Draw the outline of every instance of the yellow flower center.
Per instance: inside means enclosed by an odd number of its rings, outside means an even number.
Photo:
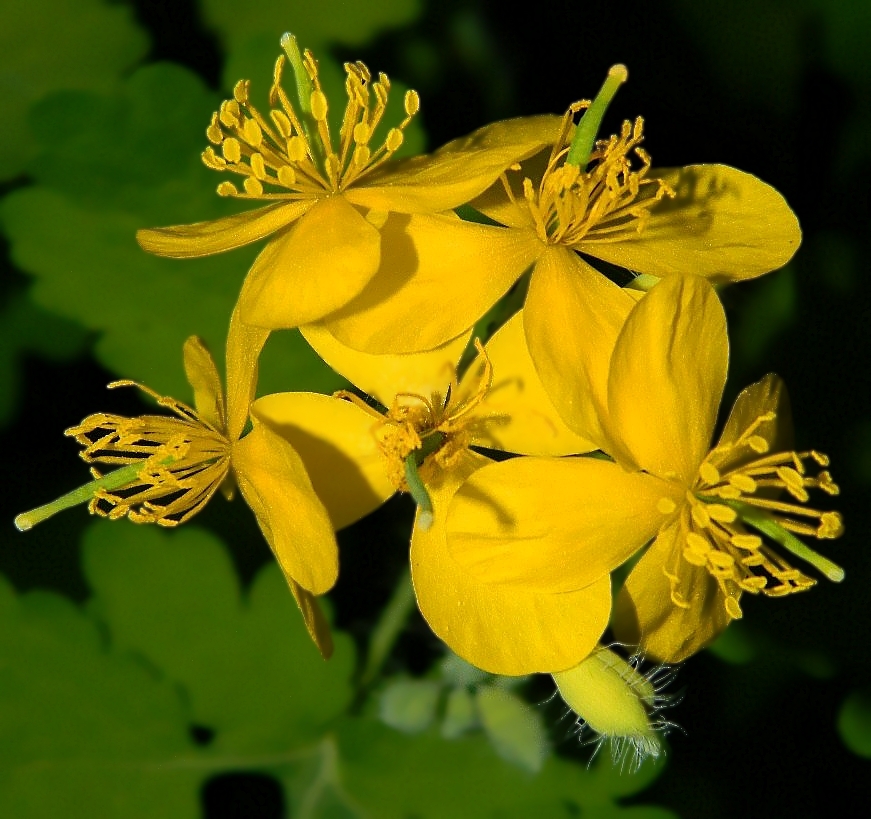
[[[285,56],[278,57],[270,92],[270,111],[267,119],[249,101],[249,80],[240,80],[234,88],[233,98],[222,103],[206,131],[209,141],[220,149],[220,154],[210,145],[202,155],[204,163],[211,169],[236,173],[244,177],[243,192],[230,181],[222,182],[217,188],[219,195],[255,199],[312,199],[343,191],[386,161],[403,143],[403,132],[420,107],[416,91],[406,91],[404,102],[406,117],[398,127],[389,130],[381,147],[373,151],[370,141],[386,110],[390,81],[383,72],[375,83],[363,62],[345,63],[347,102],[337,144],[327,122],[328,103],[319,82],[317,62],[307,49],[302,60],[312,88],[307,110],[299,114],[281,85]]]
[[[643,136],[643,120],[639,116],[634,123],[624,121],[620,135],[597,141],[586,168],[564,162],[569,150],[573,116],[588,105],[582,101],[573,104],[566,113],[560,137],[554,145],[545,171],[537,188],[529,178],[523,179],[523,193],[539,239],[545,243],[574,247],[583,241],[615,241],[625,234],[628,225],[640,234],[649,216],[651,208],[665,196],[673,197],[676,193],[661,179],[646,179],[650,166],[650,157],[640,146]],[[632,152],[641,160],[641,167],[633,171],[631,157]],[[514,196],[504,175],[503,184],[513,202]],[[656,188],[650,195],[639,196],[643,189],[651,186]]]
[[[154,523],[169,527],[182,523],[200,511],[227,477],[230,467],[230,443],[222,433],[202,419],[195,410],[176,400],[159,395],[148,388],[130,381],[117,381],[108,386],[137,386],[179,417],[148,415],[132,418],[102,413],[91,415],[80,424],[64,432],[86,448],[80,454],[85,462],[119,465],[142,464],[131,482],[113,491],[98,487],[89,503],[90,513],[114,519],[126,516],[135,523]],[[96,469],[91,468],[94,479],[103,477]]]
[[[758,433],[759,428],[774,421],[775,414],[770,412],[757,417],[736,441],[715,448],[701,465],[695,484],[687,494],[688,517],[683,558],[693,565],[705,567],[718,584],[725,597],[725,608],[732,619],[742,617],[738,599],[741,591],[780,596],[807,589],[817,582],[791,565],[773,550],[763,538],[747,531],[746,524],[773,536],[794,553],[810,561],[832,579],[840,580],[842,571],[794,538],[790,533],[822,539],[838,538],[844,530],[839,512],[815,510],[804,505],[810,500],[809,489],[817,489],[833,496],[840,492],[826,469],[809,475],[808,465],[828,466],[828,457],[815,451],[768,454],[769,442]],[[791,500],[778,500],[786,492]]]
[[[391,406],[382,414],[354,394],[342,390],[335,396],[349,400],[377,419],[373,431],[373,435],[384,457],[387,476],[398,491],[409,492],[406,463],[410,455],[417,453],[416,464],[421,479],[425,484],[434,481],[440,472],[454,467],[472,443],[487,420],[476,412],[492,385],[492,365],[482,345],[476,339],[475,344],[484,366],[475,391],[467,398],[460,398],[456,369],[453,370],[446,394],[434,393],[429,397],[414,393],[397,393]]]

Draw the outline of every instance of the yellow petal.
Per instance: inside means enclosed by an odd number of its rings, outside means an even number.
[[[532,262],[540,249],[540,243],[531,241],[527,233],[465,222],[453,216],[392,214],[382,229],[381,268],[362,293],[343,308],[325,319],[326,328],[347,346],[372,353],[407,353],[433,349],[465,332],[501,297]]]
[[[493,368],[493,383],[482,404],[479,414],[489,420],[483,428],[487,437],[477,437],[475,443],[500,450],[534,455],[560,455],[586,453],[597,447],[569,429],[558,414],[546,393],[536,372],[527,347],[523,326],[523,312],[519,311],[502,326],[486,344],[486,351]],[[473,394],[480,381],[483,363],[479,361],[469,367],[460,383],[458,400],[462,401]]]
[[[366,177],[364,182],[348,190],[345,195],[355,204],[376,210],[406,213],[434,213],[452,209],[469,201],[490,186],[507,167],[540,151],[556,139],[562,119],[548,114],[499,122],[481,129],[466,137],[450,142],[430,156],[417,157],[390,163],[382,171]]]
[[[634,271],[660,276],[676,273],[695,273],[719,282],[752,278],[783,266],[793,255],[801,242],[801,231],[795,216],[781,195],[773,188],[750,174],[722,165],[696,165],[683,168],[655,171],[650,176],[663,178],[678,194],[674,199],[664,198],[655,207],[640,233],[630,221],[624,231],[597,236],[593,230],[577,249]],[[652,185],[642,189],[650,196],[656,189]]]
[[[226,433],[226,416],[223,390],[219,375],[212,356],[201,339],[196,336],[191,336],[185,342],[183,348],[183,358],[186,377],[194,392],[194,405],[199,415],[206,421],[222,433]]]
[[[390,407],[397,392],[412,393],[428,397],[437,391],[444,396],[455,368],[470,339],[469,331],[435,349],[424,352],[400,355],[390,354],[375,355],[357,351],[341,343],[321,323],[300,327],[303,336],[326,363],[365,393],[375,398],[386,407]]]
[[[314,594],[322,594],[333,586],[338,574],[338,551],[333,530],[326,510],[315,494],[302,461],[291,445],[266,425],[255,423],[255,428],[232,447],[232,465],[241,493],[254,513],[262,531],[286,577]]]
[[[448,547],[455,560],[477,581],[552,593],[570,592],[589,586],[616,568],[652,537],[664,520],[656,505],[664,497],[680,501],[680,489],[645,473],[628,473],[614,463],[590,458],[551,459],[523,457],[488,466],[475,473],[453,498],[447,522]]]
[[[195,258],[231,250],[259,240],[293,223],[311,207],[311,201],[272,204],[262,208],[211,221],[169,227],[139,230],[136,235],[137,241],[144,250],[157,255],[174,258]]]
[[[227,376],[228,436],[231,441],[235,441],[241,434],[249,416],[249,407],[254,399],[257,383],[259,356],[269,336],[269,331],[261,327],[256,327],[242,323],[238,302],[231,316],[228,333],[226,355]]]
[[[378,269],[380,254],[380,238],[378,230],[341,196],[335,196],[317,203],[290,230],[271,241],[256,259],[245,281],[240,295],[241,317],[247,323],[270,329],[291,328],[314,321],[344,305],[360,293]]]
[[[476,666],[495,674],[515,675],[559,670],[574,665],[592,649],[607,624],[610,612],[610,579],[606,576],[582,590],[556,595],[523,588],[477,582],[447,551],[444,532],[445,512],[460,483],[476,469],[488,463],[483,457],[470,454],[460,470],[452,471],[443,484],[431,492],[435,516],[434,525],[426,532],[415,526],[411,547],[412,578],[420,610],[434,632],[456,653]]]
[[[609,377],[607,426],[608,438],[616,448],[611,454],[620,461],[664,478],[691,484],[709,447],[725,382],[728,363],[728,342],[725,315],[717,295],[709,282],[698,276],[675,275],[662,280],[636,306],[627,320],[614,348]]]
[[[772,412],[777,416],[774,421],[760,424],[754,433],[766,441],[770,453],[790,451],[793,446],[793,430],[790,403],[785,384],[776,374],[768,374],[758,382],[744,389],[736,399],[718,444],[707,460],[719,469],[727,464],[731,470],[760,457],[760,454],[747,447],[741,447],[737,458],[734,451],[726,450],[762,415]]]
[[[631,296],[601,275],[572,251],[561,247],[553,247],[539,260],[534,269],[524,309],[524,324],[529,350],[544,388],[566,424],[578,434],[608,450],[599,419],[604,408],[609,360],[618,334],[635,303]]]
[[[523,229],[535,229],[535,224],[524,195],[523,186],[524,179],[529,178],[537,188],[549,163],[551,150],[544,150],[522,163],[520,169],[507,172],[505,178],[512,193],[510,198],[501,179],[469,203],[474,208],[496,222],[505,226]]]
[[[329,624],[318,603],[317,598],[289,577],[288,582],[303,618],[309,634],[325,661],[332,656],[334,647]]]
[[[302,459],[315,491],[326,508],[335,529],[340,529],[360,519],[378,507],[396,491],[386,478],[384,457],[378,448],[372,431],[378,420],[348,401],[313,393],[279,393],[260,398],[252,406],[252,415],[289,442]]]
[[[632,571],[617,598],[612,626],[618,640],[627,645],[638,646],[648,659],[668,663],[681,662],[708,644],[722,632],[730,621],[716,582],[704,567],[695,566],[682,559],[681,554],[685,544],[685,531],[681,522],[677,520],[663,530]],[[674,590],[666,572],[677,578]],[[680,604],[672,601],[673,594]]]

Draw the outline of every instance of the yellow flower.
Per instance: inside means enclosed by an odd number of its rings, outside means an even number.
[[[610,605],[609,578],[555,601],[553,596],[477,583],[447,554],[443,525],[450,498],[467,477],[491,461],[469,447],[478,446],[521,453],[560,454],[590,451],[590,443],[566,428],[543,392],[525,347],[519,314],[496,333],[461,379],[457,380],[456,367],[469,335],[423,354],[374,356],[347,349],[321,328],[303,327],[303,333],[323,358],[381,406],[344,392],[338,398],[308,393],[283,393],[257,399],[251,414],[287,438],[303,458],[313,484],[338,529],[366,515],[397,491],[419,490],[408,483],[422,482],[425,496],[419,506],[411,544],[412,575],[420,609],[435,633],[463,658],[493,673],[520,674],[549,667],[572,667],[593,648],[608,620]],[[540,639],[542,633],[573,629],[571,638],[558,644]]]
[[[314,493],[302,461],[289,443],[255,418],[251,431],[242,435],[256,384],[256,361],[268,333],[243,325],[234,313],[227,341],[227,392],[226,399],[213,358],[198,337],[189,338],[183,347],[186,376],[194,391],[196,409],[129,380],[114,382],[110,387],[137,386],[176,416],[147,415],[131,418],[103,413],[94,414],[66,432],[85,447],[80,456],[89,464],[121,465],[121,469],[102,475],[92,467],[95,481],[47,506],[19,516],[15,524],[22,530],[73,504],[88,501],[90,513],[113,519],[128,517],[132,522],[174,527],[190,519],[204,507],[219,488],[232,498],[234,482],[251,508],[286,577],[312,637],[325,657],[333,650],[328,626],[313,597],[331,589],[339,572],[337,546],[327,512]]]
[[[476,228],[451,215],[434,215],[462,204],[488,188],[505,168],[548,145],[555,117],[538,117],[506,123],[485,141],[472,136],[448,145],[432,156],[387,162],[403,143],[403,131],[420,107],[415,91],[405,93],[405,118],[376,149],[370,144],[386,109],[390,84],[385,74],[373,81],[365,64],[345,63],[347,102],[339,134],[334,136],[327,121],[328,103],[320,85],[317,63],[309,51],[301,58],[292,37],[283,41],[293,62],[301,99],[296,107],[281,85],[286,57],[279,56],[270,93],[270,111],[266,117],[249,100],[249,81],[240,81],[212,119],[206,133],[211,144],[202,155],[207,167],[243,177],[242,190],[228,180],[218,186],[219,195],[270,202],[265,207],[209,222],[139,231],[136,238],[145,250],[165,257],[186,258],[215,254],[271,237],[249,272],[240,297],[242,321],[269,329],[288,328],[323,319],[340,339],[361,349],[369,339],[350,321],[360,309],[383,308],[400,328],[432,322],[426,335],[406,334],[404,347],[416,350],[433,348],[466,330],[505,291],[487,282],[472,284],[463,305],[453,305],[457,315],[446,321],[439,311],[411,313],[399,294],[396,308],[390,304],[409,276],[453,282],[460,277],[458,260],[470,261],[482,253]]]
[[[569,424],[583,424],[585,407],[583,379],[565,379],[564,372],[580,372],[586,357],[581,352],[618,327],[632,296],[602,276],[580,254],[658,278],[689,270],[719,283],[755,277],[783,266],[798,248],[801,235],[797,220],[780,193],[755,177],[723,165],[693,165],[676,169],[651,169],[650,157],[640,146],[643,139],[643,119],[623,123],[620,133],[596,142],[586,165],[567,163],[574,132],[573,116],[588,104],[575,102],[566,113],[549,157],[538,156],[525,167],[506,172],[496,185],[470,204],[508,229],[508,235],[493,244],[494,261],[518,277],[531,265],[532,275],[524,310],[526,335],[538,372],[553,402]],[[608,78],[612,85],[625,79],[625,67],[615,66]],[[640,164],[633,168],[633,154]]]
[[[773,374],[745,390],[738,398],[718,444],[708,451],[726,376],[728,349],[724,311],[711,285],[703,277],[674,275],[663,280],[631,310],[621,330],[602,342],[612,351],[601,360],[588,350],[586,390],[601,419],[596,429],[578,429],[616,460],[520,458],[480,469],[459,491],[448,512],[447,535],[450,552],[478,581],[563,595],[598,581],[655,538],[631,573],[619,597],[616,627],[618,639],[638,644],[647,655],[666,662],[678,662],[704,646],[741,613],[739,601],[743,592],[778,596],[808,588],[814,581],[793,567],[774,550],[772,540],[838,582],[844,571],[805,546],[795,534],[825,539],[838,537],[843,530],[840,514],[805,507],[811,488],[834,496],[839,491],[825,468],[828,459],[816,451],[789,452],[785,433],[788,423],[783,385]],[[549,639],[566,639],[566,634],[552,634]]]

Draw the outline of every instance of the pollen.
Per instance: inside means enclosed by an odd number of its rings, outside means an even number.
[[[773,548],[778,544],[794,555],[810,563],[830,579],[837,581],[843,577],[843,570],[802,543],[795,535],[826,539],[838,538],[844,530],[839,512],[818,510],[807,506],[813,490],[819,490],[828,495],[836,495],[839,490],[827,470],[813,474],[815,467],[828,466],[829,458],[817,451],[769,453],[769,438],[762,434],[776,417],[772,411],[760,415],[732,442],[718,446],[702,464],[694,488],[686,494],[690,513],[685,516],[686,534],[682,558],[693,566],[704,566],[720,587],[725,608],[731,618],[740,617],[740,592],[781,596],[809,588],[816,582],[791,565]],[[756,529],[760,534],[748,533],[747,528]]]
[[[153,523],[170,528],[184,522],[200,511],[225,480],[230,470],[230,443],[220,431],[205,421],[189,406],[130,381],[117,381],[108,386],[137,386],[177,416],[145,415],[133,418],[103,413],[94,414],[65,432],[84,447],[80,455],[87,464],[141,465],[130,482],[111,491],[98,489],[89,502],[89,512],[111,519],[126,517],[137,523]],[[92,466],[92,476],[98,480],[103,475]]]
[[[639,146],[643,139],[643,120],[639,117],[634,122],[624,121],[620,134],[596,142],[585,170],[566,161],[570,146],[574,116],[590,104],[578,101],[570,106],[564,117],[560,138],[554,146],[546,169],[537,188],[529,178],[523,181],[524,198],[535,223],[538,236],[544,243],[575,247],[583,241],[610,241],[615,233],[624,233],[629,225],[637,234],[642,232],[654,205],[664,197],[672,197],[676,194],[663,180],[647,178],[650,167],[650,156]],[[513,200],[507,179],[503,178],[503,184]],[[632,156],[640,162],[640,167],[633,168]]]
[[[345,190],[388,160],[404,143],[404,131],[419,110],[420,102],[416,91],[407,91],[404,100],[405,117],[398,126],[388,130],[380,148],[370,144],[385,114],[391,81],[383,74],[373,81],[369,71],[362,62],[345,63],[347,101],[339,133],[334,134],[328,121],[329,103],[320,83],[317,60],[306,50],[297,68],[304,76],[302,85],[297,77],[297,87],[307,84],[311,91],[301,95],[306,98],[295,105],[284,89],[282,81],[287,59],[282,54],[276,62],[269,97],[270,109],[265,117],[249,100],[249,80],[239,81],[234,88],[232,99],[224,101],[213,115],[205,133],[210,144],[201,157],[209,169],[236,174],[244,178],[241,188],[225,181],[218,188],[219,195],[261,200],[297,200],[316,199]]]
[[[390,407],[381,413],[358,396],[346,391],[336,392],[335,397],[350,401],[377,419],[371,431],[384,457],[387,477],[399,492],[409,492],[406,476],[406,460],[415,453],[420,477],[424,483],[430,483],[441,472],[449,471],[457,466],[488,420],[479,410],[492,384],[492,365],[482,345],[476,338],[475,345],[481,361],[481,373],[474,390],[466,397],[461,397],[456,371],[452,370],[449,383],[444,393],[434,393],[429,396],[405,392],[397,393]]]

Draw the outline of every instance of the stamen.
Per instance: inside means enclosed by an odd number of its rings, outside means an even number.
[[[728,502],[736,511],[743,521],[778,543],[797,557],[809,563],[831,581],[840,582],[844,579],[845,573],[841,567],[810,548],[771,517],[753,506],[737,501]],[[841,532],[840,517],[834,513],[824,513],[823,527],[838,533],[827,535],[834,538]]]

